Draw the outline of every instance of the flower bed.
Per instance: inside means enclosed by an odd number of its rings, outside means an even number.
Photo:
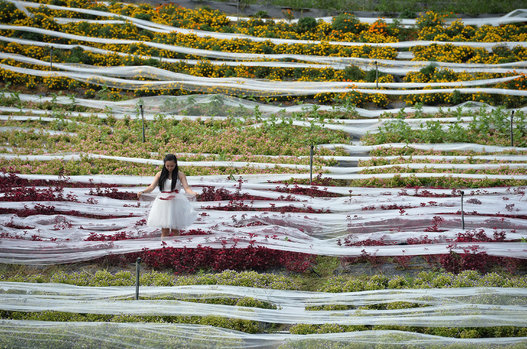
[[[348,137],[344,132],[329,130],[315,124],[307,128],[289,125],[288,121],[278,123],[276,119],[259,121],[260,127],[254,127],[258,120],[252,118],[242,122],[236,119],[222,120],[195,120],[185,119],[181,121],[173,120],[169,116],[160,114],[154,122],[146,122],[146,142],[142,142],[141,129],[141,120],[129,117],[117,120],[113,118],[102,120],[97,118],[83,119],[63,125],[61,131],[76,131],[75,135],[53,135],[15,130],[1,132],[1,141],[26,152],[36,153],[45,152],[77,152],[116,156],[139,157],[150,158],[152,153],[203,153],[224,154],[239,157],[231,159],[244,160],[244,159],[269,162],[286,160],[279,158],[275,159],[257,156],[262,155],[308,156],[310,144],[337,143],[345,143]],[[56,130],[57,126],[41,122],[37,123],[12,122],[7,125],[32,126]],[[344,155],[342,151],[333,151],[321,149],[316,151],[320,155]],[[328,163],[317,158],[315,165]],[[300,163],[306,163],[307,159]]]
[[[449,175],[438,177],[419,177],[412,175],[407,177],[403,177],[397,174],[390,178],[380,178],[373,175],[369,178],[365,179],[355,179],[351,180],[333,179],[330,176],[324,177],[320,174],[320,182],[313,181],[316,185],[331,186],[368,187],[391,188],[421,188],[442,188],[446,189],[469,188],[496,187],[503,187],[526,186],[527,181],[523,180],[482,178],[482,179],[454,177]],[[290,184],[297,184],[310,185],[309,179],[293,179],[288,181],[279,183]]]
[[[97,5],[96,9],[167,25],[181,26],[185,28],[238,33],[262,37],[266,36],[307,40],[322,39],[318,44],[295,43],[291,44],[256,41],[244,38],[224,39],[172,32],[168,33],[153,32],[137,27],[130,22],[106,24],[90,24],[86,22],[57,23],[52,17],[94,17],[73,12],[49,9],[43,6],[29,9],[35,16],[26,18],[12,5],[5,3],[0,11],[5,13],[6,21],[19,26],[36,27],[78,35],[107,38],[118,38],[175,45],[214,51],[277,54],[300,54],[326,56],[359,57],[377,59],[396,59],[397,50],[389,47],[371,47],[368,43],[396,42],[402,39],[444,40],[486,42],[511,41],[525,42],[523,24],[509,24],[497,27],[485,25],[480,27],[466,26],[457,20],[446,27],[440,15],[430,12],[419,18],[416,29],[403,29],[397,24],[388,25],[381,19],[372,24],[360,23],[353,15],[343,14],[336,16],[331,24],[316,21],[306,18],[296,24],[279,23],[256,20],[229,22],[224,14],[204,9],[186,10],[169,3],[155,9],[150,6],[130,6],[125,4]],[[120,45],[91,43],[94,47],[129,55],[105,54],[87,52],[80,48],[64,51],[55,49],[54,62],[94,64],[98,66],[135,65],[151,65],[176,72],[187,73],[195,76],[218,77],[266,78],[271,80],[350,81],[375,81],[375,72],[373,68],[369,71],[350,68],[336,70],[332,68],[283,68],[213,65],[206,60],[193,65],[185,63],[172,64],[158,60],[159,57],[200,59],[204,58],[148,46],[141,43]],[[497,47],[491,51],[467,46],[437,45],[417,46],[411,47],[416,60],[479,63],[492,64],[524,60],[526,48],[519,46],[513,48]],[[54,77],[43,78],[0,70],[0,76],[3,81],[33,89],[43,85],[52,90],[74,90],[83,89],[87,96],[94,96],[98,87],[66,78]],[[420,103],[433,104],[442,103],[457,104],[465,100],[485,101],[497,105],[520,106],[526,103],[523,97],[476,94],[464,96],[458,93],[442,94],[410,95],[405,99],[408,104]],[[358,105],[373,103],[380,107],[386,107],[392,98],[379,94],[372,95],[353,92],[345,95],[317,94],[310,96],[321,103],[332,103],[335,96],[340,100],[351,99]],[[9,43],[0,46],[7,52],[19,53],[46,61],[50,54],[47,48]],[[469,80],[488,77],[493,74],[479,74],[455,73],[445,70],[438,70],[435,79],[440,82]],[[73,40],[65,40],[34,33],[14,31],[2,31],[5,35],[55,43],[86,44]],[[427,76],[421,72],[407,74],[405,81],[427,81]],[[524,89],[521,81],[497,85],[498,88]],[[364,41],[364,46],[348,46],[328,43],[341,41]],[[124,91],[118,89],[106,88],[109,97],[118,98]],[[137,91],[137,95],[150,95],[159,93],[146,87]],[[392,75],[381,74],[379,82],[389,82],[395,80]],[[291,100],[300,100],[295,97],[272,97],[272,101]],[[162,92],[172,94],[188,93],[184,90],[176,89]],[[151,57],[146,59],[133,57],[128,54]],[[81,4],[87,8],[94,8],[94,4]]]
[[[363,139],[366,144],[399,143],[397,142],[416,143],[452,143],[456,142],[479,143],[498,145],[510,145],[511,128],[510,115],[500,108],[493,111],[487,114],[476,114],[465,130],[459,123],[450,124],[447,128],[443,128],[440,121],[426,121],[425,124],[420,123],[419,130],[412,129],[408,123],[402,118],[392,121],[386,123],[380,127],[378,132],[367,135]],[[527,147],[527,120],[523,113],[519,112],[514,114],[512,133],[516,145],[520,147]],[[481,137],[481,134],[489,135],[483,141]]]
[[[527,268],[527,263],[523,260],[515,258],[489,256],[486,252],[480,251],[477,244],[463,250],[463,254],[455,252],[451,249],[449,254],[424,257],[425,262],[433,268],[441,268],[451,273],[458,274],[465,270],[475,270],[485,274],[496,268],[500,269],[503,268],[509,272],[513,273],[521,269]],[[457,234],[454,239],[431,239],[426,236],[419,238],[408,238],[405,244],[411,245],[422,244],[428,244],[438,242],[449,242],[451,248],[455,247],[456,243],[469,242],[503,242],[506,240],[504,232],[495,231],[492,237],[487,236],[483,230],[475,230]],[[369,254],[364,251],[362,257],[346,258],[344,263],[370,263],[377,266],[390,261],[385,257],[380,257]],[[382,240],[373,240],[369,239],[356,242],[351,241],[349,236],[341,240],[339,239],[337,244],[345,246],[383,246],[392,244]],[[410,256],[401,256],[392,258],[392,262],[407,270],[412,259]],[[424,231],[439,232],[438,226],[442,220],[441,216],[436,216],[434,225]]]
[[[424,114],[421,104],[450,105],[472,100],[513,107],[525,105],[524,97],[452,93],[408,96],[405,100],[382,93],[318,93],[310,96],[267,98],[266,104],[311,102],[345,106],[330,111],[306,110],[290,114],[247,109],[242,99],[214,97],[205,105],[199,96],[147,109],[148,116],[158,112],[153,121],[146,120],[146,141],[142,142],[142,124],[137,111],[132,111],[131,103],[111,104],[120,111],[104,110],[106,117],[76,116],[75,112],[98,111],[102,109],[80,106],[75,99],[83,94],[99,102],[160,93],[149,88],[134,93],[58,77],[35,77],[0,69],[3,91],[0,104],[4,108],[0,144],[9,154],[29,155],[93,154],[132,158],[132,162],[82,157],[71,161],[0,159],[0,169],[22,173],[69,175],[115,174],[152,176],[160,167],[140,162],[160,158],[166,153],[183,153],[179,161],[237,161],[269,163],[269,168],[245,168],[182,166],[187,176],[219,174],[230,178],[190,178],[192,187],[201,193],[193,204],[200,212],[195,226],[160,243],[159,232],[146,226],[146,202],[135,202],[137,186],[20,179],[17,175],[0,176],[0,222],[3,257],[26,263],[67,263],[83,259],[83,263],[36,269],[1,264],[0,281],[54,282],[95,286],[133,286],[133,263],[141,256],[143,268],[140,285],[165,286],[204,284],[332,292],[357,292],[394,289],[472,287],[526,287],[524,260],[521,255],[526,216],[521,204],[527,181],[513,179],[397,176],[382,179],[375,175],[396,171],[422,171],[402,166],[387,169],[371,168],[366,179],[343,180],[346,176],[317,175],[310,186],[307,179],[291,179],[282,183],[267,183],[263,176],[251,176],[246,188],[242,178],[237,185],[232,175],[307,172],[279,165],[308,165],[310,145],[317,146],[314,160],[315,174],[325,166],[346,165],[353,157],[325,160],[320,157],[350,155],[343,149],[329,150],[323,145],[350,144],[349,134],[331,129],[338,119],[357,119],[356,106],[387,108],[393,103],[418,104],[413,113],[400,112],[394,119],[361,140],[369,144],[473,142],[498,145],[509,146],[509,112],[502,109],[466,113],[462,110]],[[10,3],[0,2],[1,22],[100,38],[120,38],[222,52],[272,54],[297,54],[376,59],[396,59],[399,50],[370,44],[414,39],[476,42],[525,41],[525,23],[475,27],[456,22],[446,26],[439,15],[430,12],[419,18],[417,28],[406,28],[380,20],[372,24],[361,23],[348,13],[337,16],[331,24],[304,19],[297,24],[266,22],[256,19],[232,23],[221,13],[205,9],[187,11],[170,3],[159,7],[53,0],[53,4],[95,9],[162,24],[209,31],[288,39],[323,40],[312,44],[213,38],[181,33],[158,33],[126,23],[57,22],[54,17],[94,19],[107,18],[41,8],[29,9],[35,16],[27,18]],[[93,53],[79,48],[53,50],[53,63],[84,64],[100,67],[146,65],[195,77],[236,77],[288,81],[315,81],[448,83],[511,76],[516,73],[460,72],[429,65],[418,71],[392,75],[356,67],[285,68],[214,65],[213,60],[136,43],[123,45],[87,43],[94,48],[112,50],[110,54]],[[65,313],[60,311],[26,312],[0,309],[1,319],[111,322],[161,322],[211,325],[252,333],[283,331],[298,334],[391,329],[456,338],[527,337],[524,327],[467,327],[363,325],[351,326],[336,323],[356,315],[331,317],[324,325],[309,325],[304,319],[294,324],[255,321],[253,317],[263,309],[280,313],[285,296],[274,302],[242,295],[226,297],[201,292],[198,297],[144,296],[144,302],[185,301],[225,306],[223,315],[157,316]],[[470,46],[418,45],[409,49],[415,60],[492,64],[525,61],[526,48],[496,46],[490,51]],[[500,168],[456,169],[456,164],[484,164],[486,160],[469,158],[477,152],[420,150],[409,145],[403,148],[376,148],[369,153],[376,158],[359,162],[359,166],[415,164],[416,159],[387,159],[389,155],[466,155],[468,159],[441,159],[456,171],[508,175],[526,172],[515,168],[521,159]],[[334,301],[320,305],[303,304],[305,319],[327,312],[357,311],[357,318],[366,321],[368,314],[390,311],[430,311],[426,304],[403,300],[354,305]],[[49,47],[1,42],[1,51],[49,61]],[[15,30],[1,30],[2,35],[41,42],[79,45],[87,42]],[[513,130],[516,146],[527,146],[525,115],[517,110]],[[26,90],[56,92],[50,102],[26,102]],[[469,188],[464,213],[469,228],[460,232],[461,210],[456,207],[461,188]],[[524,75],[493,87],[514,90],[526,90]],[[373,124],[368,120],[343,120],[350,129]],[[70,95],[71,105],[61,107],[55,100],[67,90]],[[526,155],[525,149],[504,148],[499,154]],[[24,116],[38,117],[43,110],[50,111],[45,120],[21,121]],[[1,63],[28,68],[42,68],[10,59]],[[172,120],[171,114],[186,114],[207,118]],[[201,60],[195,64],[167,62],[166,58]],[[360,46],[350,47],[329,41],[362,41]],[[234,319],[242,306],[251,320]],[[417,118],[426,119],[417,131],[410,128]],[[181,95],[190,91],[179,89],[160,92]],[[100,270],[91,275],[84,270],[109,268],[116,273]],[[354,141],[349,151],[363,152]],[[210,121],[210,115],[233,116]],[[144,179],[126,178],[138,186]],[[424,158],[423,163],[434,164],[437,160]],[[471,315],[488,314],[484,308]],[[274,272],[261,275],[253,270]],[[306,128],[293,125],[305,121]],[[357,186],[350,189],[329,186]],[[30,255],[18,251],[36,251]]]

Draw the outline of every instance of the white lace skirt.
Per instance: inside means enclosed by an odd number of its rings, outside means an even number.
[[[161,228],[179,229],[178,230],[184,229],[191,225],[197,218],[197,213],[193,208],[183,191],[179,191],[178,193],[172,192],[168,193],[164,192],[159,193],[153,202],[147,219],[147,226]]]

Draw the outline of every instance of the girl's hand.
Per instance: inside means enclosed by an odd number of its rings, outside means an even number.
[[[186,190],[186,192],[187,194],[192,196],[195,197],[198,195],[197,193],[190,189]]]
[[[137,193],[137,198],[139,201],[143,193],[142,191],[141,191]]]

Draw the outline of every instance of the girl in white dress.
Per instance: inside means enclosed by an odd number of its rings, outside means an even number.
[[[197,217],[197,213],[195,212],[185,194],[192,196],[198,195],[188,185],[185,174],[179,170],[176,156],[172,154],[167,154],[163,160],[164,164],[162,170],[156,174],[153,181],[145,190],[138,192],[138,200],[145,193],[151,193],[158,185],[160,192],[152,204],[147,221],[147,226],[161,228],[162,233],[161,237],[168,236],[169,232],[179,235],[179,230],[186,228],[194,222]],[[181,192],[182,187],[186,193]]]

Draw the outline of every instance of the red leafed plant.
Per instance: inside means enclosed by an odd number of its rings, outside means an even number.
[[[255,207],[248,205],[243,201],[231,200],[225,205],[209,206],[203,207],[206,209],[212,209],[226,211],[268,211],[285,213],[288,212],[317,213],[328,213],[331,212],[327,209],[316,209],[310,206],[299,207],[292,205],[287,205],[278,207],[272,203],[267,207]]]
[[[108,188],[103,188],[99,185],[95,186],[95,191],[91,188],[88,194],[98,196],[107,197],[120,200],[136,200],[137,198],[137,194],[133,192],[123,191],[118,191],[118,189],[114,187]]]
[[[113,255],[102,258],[102,262],[111,264],[128,263],[135,261],[140,256],[144,264],[155,269],[171,269],[178,273],[192,273],[199,269],[211,269],[215,271],[230,270],[265,270],[283,267],[294,272],[304,272],[313,266],[315,260],[314,256],[309,254],[269,249],[265,247],[255,246],[251,243],[247,248],[227,247],[216,249],[209,247],[198,246],[194,248],[181,248],[165,247],[154,250],[144,250],[140,252],[121,255]]]
[[[291,187],[287,184],[284,186],[276,186],[275,191],[287,193],[292,194],[303,195],[307,195],[313,197],[340,197],[340,194],[336,193],[329,192],[327,188],[324,188],[321,190],[314,186],[308,187],[301,187],[297,184]]]
[[[0,208],[0,214],[15,214],[20,217],[26,217],[34,215],[67,215],[90,218],[103,219],[122,218],[129,217],[133,217],[133,214],[125,215],[103,215],[88,213],[84,213],[74,210],[66,210],[64,211],[58,210],[53,206],[49,205],[35,204],[33,208],[29,208],[26,204],[23,209],[7,208]]]
[[[258,196],[256,196],[244,193],[244,194],[240,193],[239,190],[233,193],[224,188],[215,188],[211,186],[205,186],[200,194],[196,198],[197,201],[222,201],[231,200],[229,201],[238,200],[274,200],[269,198]]]

